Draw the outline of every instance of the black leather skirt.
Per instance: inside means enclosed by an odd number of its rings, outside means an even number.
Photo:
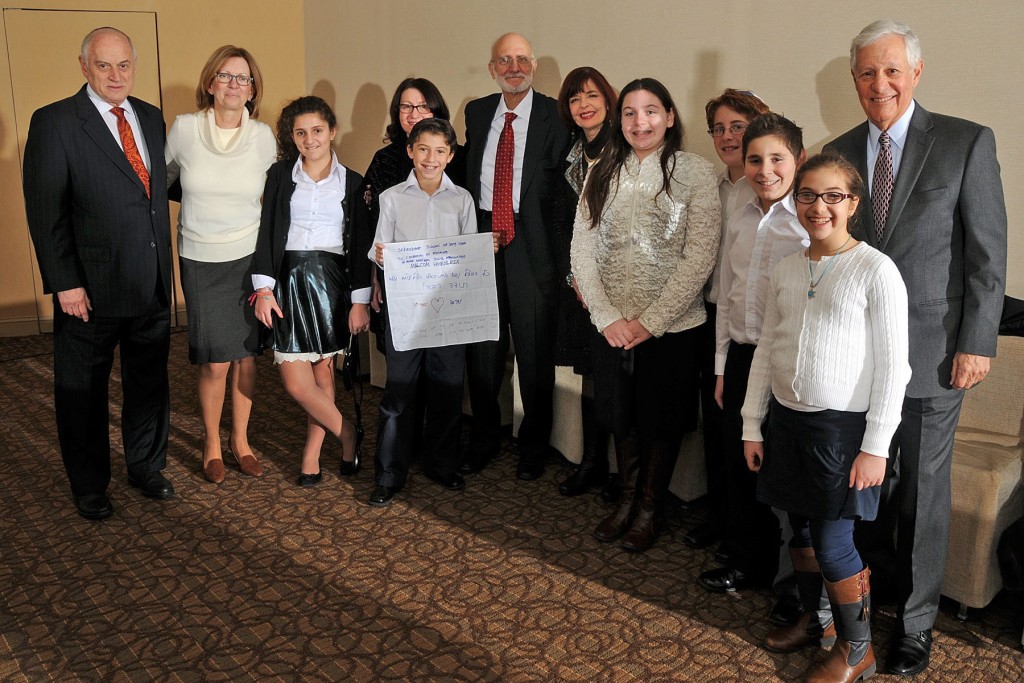
[[[349,335],[347,318],[350,305],[350,290],[345,273],[345,257],[325,251],[286,251],[275,293],[284,317],[274,321],[274,351],[283,354],[317,354],[323,356],[340,352],[347,346]]]

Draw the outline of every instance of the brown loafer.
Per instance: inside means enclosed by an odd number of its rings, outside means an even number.
[[[242,473],[256,478],[263,476],[263,469],[256,457],[252,453],[241,455],[237,454],[231,451],[238,464]]]
[[[203,471],[207,480],[215,484],[221,484],[225,478],[225,470],[222,459],[218,458],[208,461],[203,467]]]

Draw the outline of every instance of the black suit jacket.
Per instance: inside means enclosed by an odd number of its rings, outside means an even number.
[[[23,178],[27,217],[46,294],[84,287],[97,316],[135,316],[150,310],[159,286],[165,304],[171,301],[171,243],[164,154],[165,126],[159,109],[136,98],[128,98],[140,124],[150,162],[151,198],[83,87],[73,96],[38,109],[33,115],[25,148]]]
[[[552,202],[559,186],[557,182],[560,164],[565,155],[569,139],[568,131],[559,118],[556,100],[534,91],[523,165],[519,203],[520,226],[515,239],[525,240],[535,280],[539,283],[553,281],[556,277],[555,260],[552,254],[551,242],[553,214]],[[501,97],[501,92],[469,102],[466,106],[466,171],[465,186],[479,204],[480,197],[480,178],[484,151],[491,125]]]
[[[862,227],[855,235],[888,255],[897,264],[908,290],[910,359],[913,373],[906,395],[917,398],[937,396],[952,390],[950,380],[954,353],[959,352],[994,357],[1004,294],[1007,245],[1007,221],[994,136],[991,129],[966,120],[930,113],[916,104],[895,182],[887,223],[881,243],[877,239],[869,196],[863,196],[859,213]],[[825,146],[853,162],[867,183],[873,169],[867,169],[868,126],[865,122]]]

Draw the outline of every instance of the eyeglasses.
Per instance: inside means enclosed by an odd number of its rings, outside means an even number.
[[[533,61],[534,58],[520,55],[515,57],[507,56],[498,57],[491,60],[491,63],[499,66],[503,68],[509,68],[514,62],[522,69],[529,67]]]
[[[741,135],[748,128],[747,124],[734,123],[726,127],[720,124],[715,126],[707,131],[709,135],[716,138],[724,136],[726,131],[735,136]]]
[[[838,204],[846,199],[855,197],[857,195],[837,192],[814,193],[809,191],[802,191],[794,194],[794,198],[796,202],[807,205],[814,204],[820,197],[825,204],[831,205]]]
[[[424,103],[415,105],[413,104],[404,102],[399,104],[398,107],[399,111],[404,114],[409,114],[414,110],[421,114],[431,114],[432,110],[430,106]]]
[[[222,84],[227,84],[234,80],[238,85],[243,87],[249,85],[254,82],[255,79],[245,74],[232,74],[225,72],[219,72],[214,75],[217,81]]]

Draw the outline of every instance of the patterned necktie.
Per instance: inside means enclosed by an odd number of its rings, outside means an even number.
[[[117,127],[127,159],[144,185],[147,197],[150,197],[150,175],[146,168],[137,145],[130,125],[126,119],[123,108],[115,107],[110,110],[117,118]]]
[[[513,181],[514,151],[515,147],[512,123],[516,117],[516,113],[506,112],[504,126],[499,138],[495,160],[495,168],[492,199],[492,230],[499,234],[500,246],[507,246],[515,236],[513,205],[512,197]]]
[[[877,240],[881,243],[892,197],[894,181],[893,172],[893,159],[890,138],[887,132],[883,131],[879,138],[879,150],[874,169],[872,193],[872,208]]]

